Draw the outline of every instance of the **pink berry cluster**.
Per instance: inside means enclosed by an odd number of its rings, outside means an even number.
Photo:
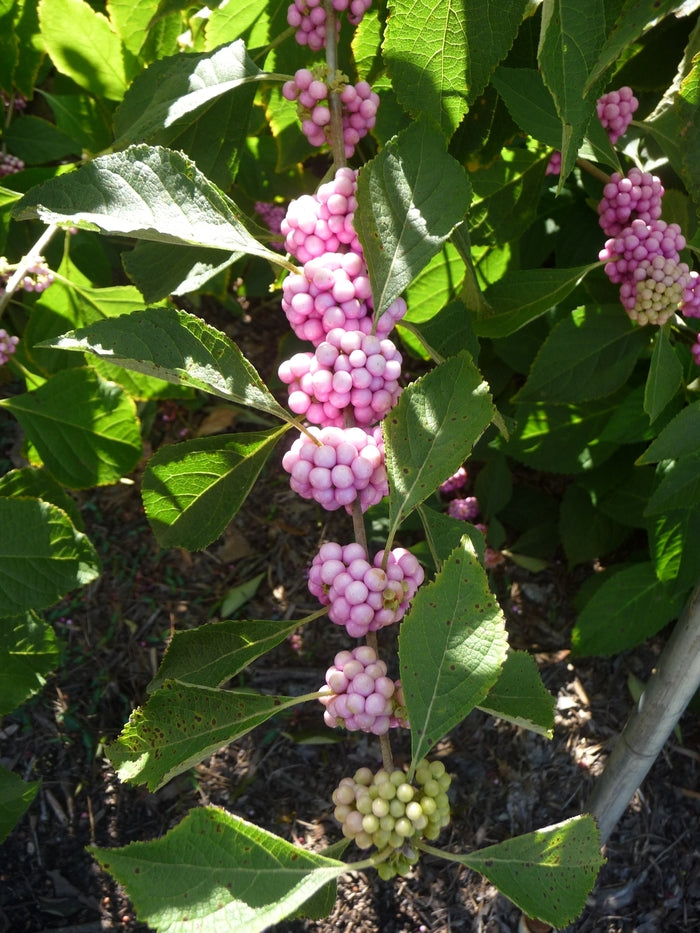
[[[382,769],[373,774],[369,768],[359,768],[352,777],[343,778],[333,793],[334,816],[341,825],[344,837],[355,841],[359,848],[367,849],[373,846],[383,852],[390,849],[387,859],[377,866],[380,877],[385,881],[398,874],[405,875],[419,858],[413,844],[421,839],[435,840],[450,820],[449,800],[447,794],[451,780],[442,762],[422,760],[418,763],[415,773],[415,783],[409,783],[403,770],[396,769],[390,772]]]
[[[27,268],[19,286],[25,291],[41,293],[54,282],[54,275],[43,257],[39,256]],[[4,257],[0,257],[0,293],[18,265],[11,263]]]
[[[350,731],[361,731],[378,735],[384,734],[392,727],[407,726],[404,699],[400,681],[395,682],[388,677],[386,664],[378,659],[374,649],[367,645],[362,645],[350,651],[346,650],[337,653],[333,664],[326,673],[326,681],[320,692],[320,700],[325,708],[324,721],[331,728],[343,726]]]
[[[14,353],[19,342],[19,338],[15,335],[11,335],[4,329],[0,327],[0,366],[4,365]]]
[[[384,446],[381,427],[366,430],[360,427],[342,428],[331,426],[321,428],[309,427],[307,435],[303,434],[293,442],[292,446],[283,457],[282,466],[290,475],[290,487],[305,499],[313,499],[330,512],[345,507],[349,513],[353,504],[358,498],[363,512],[389,494],[384,457]]]
[[[286,212],[285,206],[269,202],[257,201],[254,205],[255,210],[272,234],[277,235],[281,233],[281,226],[285,216]],[[286,247],[282,240],[275,240],[270,242],[270,246],[275,249],[282,250]]]
[[[295,0],[288,8],[287,21],[296,30],[295,35],[296,41],[301,45],[307,46],[314,51],[318,51],[326,46],[326,13],[323,0]],[[357,26],[371,5],[372,0],[333,0],[333,9],[339,13],[347,11],[348,20],[352,25]],[[336,29],[340,30],[340,20],[336,19]]]
[[[376,423],[393,407],[401,390],[398,382],[401,372],[401,355],[391,340],[358,331],[333,328],[313,352],[297,353],[279,367],[279,378],[289,386],[289,406],[292,411],[305,417],[311,423],[341,427],[343,423],[343,410],[351,408],[356,425],[366,426]]]
[[[6,176],[20,172],[25,168],[25,163],[17,157],[7,153],[0,153],[0,177]]]
[[[353,225],[354,214],[357,207],[356,193],[357,173],[348,167],[340,167],[333,179],[321,185],[314,195],[304,195],[290,202],[279,229],[285,237],[285,247],[299,262],[304,263],[323,254],[346,251],[362,255],[362,250]]]
[[[292,80],[285,82],[282,88],[282,94],[288,101],[296,101],[302,130],[311,145],[320,147],[329,141],[331,117],[328,100],[330,90],[337,91],[341,102],[343,138],[346,159],[352,157],[357,143],[375,126],[379,97],[365,80],[354,85],[350,84],[345,76],[338,73],[330,79],[326,66],[318,66],[312,70],[305,68],[299,69]]]
[[[617,172],[613,173],[603,190],[603,196],[598,206],[599,222],[606,236],[614,237],[620,234],[633,220],[638,219],[648,223],[661,217],[664,189],[659,178],[647,172],[633,168],[624,176]]]
[[[618,140],[626,131],[639,105],[638,101],[630,87],[624,86],[617,90],[613,90],[603,95],[597,102],[597,114],[610,139],[613,146]]]
[[[315,557],[309,571],[308,587],[310,591],[322,604],[329,606],[329,618],[336,624],[344,626],[351,637],[359,638],[402,619],[424,576],[423,568],[415,557],[405,548],[395,548],[386,555],[384,550],[378,553],[370,565],[363,547],[356,542],[342,546],[335,542],[325,542]]]

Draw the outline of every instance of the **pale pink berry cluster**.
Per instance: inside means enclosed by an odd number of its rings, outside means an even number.
[[[414,783],[408,783],[406,774],[398,768],[391,772],[382,769],[375,774],[367,767],[358,769],[352,777],[343,778],[332,795],[335,819],[341,824],[343,835],[365,850],[374,846],[379,850],[393,849],[388,858],[376,867],[382,880],[387,880],[397,874],[406,874],[418,859],[418,853],[411,843],[423,838],[434,841],[450,820],[449,800],[447,794],[452,781],[442,762],[422,759],[416,767]]]
[[[286,213],[286,208],[282,205],[270,202],[257,201],[254,206],[256,212],[261,218],[272,234],[276,235],[281,233],[281,226]],[[275,249],[283,250],[286,247],[282,240],[274,240],[270,242],[270,246]]]
[[[19,158],[8,153],[0,153],[0,177],[6,176],[20,172],[25,168],[25,163]]]
[[[292,79],[283,84],[282,93],[288,101],[296,101],[302,130],[311,145],[319,147],[329,142],[331,117],[328,101],[329,93],[329,79],[324,65],[312,70],[305,68],[299,69]],[[330,80],[330,88],[338,92],[341,103],[343,138],[346,159],[352,157],[357,143],[375,126],[379,97],[365,80],[352,86],[343,75],[337,74]]]
[[[11,335],[4,329],[0,327],[0,366],[4,365],[14,353],[19,342],[19,338],[15,335]]]
[[[597,102],[597,115],[602,125],[606,130],[612,144],[615,145],[620,137],[625,133],[639,105],[638,101],[630,87],[624,86],[616,90],[610,91],[602,96]]]
[[[661,217],[664,189],[659,178],[648,172],[643,172],[637,168],[633,168],[624,176],[617,172],[612,174],[610,180],[603,189],[603,196],[598,205],[599,223],[607,237],[614,237],[620,234],[633,220],[638,219],[647,224]]]
[[[340,428],[331,426],[322,428],[310,427],[308,432],[317,442],[302,434],[283,457],[282,466],[290,475],[290,487],[304,498],[314,500],[331,512],[345,506],[348,512],[357,498],[363,512],[389,494],[384,457],[384,444],[380,426],[367,430],[360,427]]]
[[[309,571],[308,587],[310,591],[322,604],[329,606],[329,618],[336,624],[344,626],[351,637],[359,638],[402,619],[424,577],[424,571],[418,560],[405,548],[394,548],[385,556],[385,551],[379,551],[371,565],[362,546],[356,543],[343,546],[335,542],[325,542],[315,557]]]
[[[326,43],[326,14],[323,0],[295,0],[288,8],[287,17],[287,22],[296,30],[295,35],[296,40],[300,45],[304,45],[315,51],[324,48]],[[357,26],[371,5],[372,0],[333,0],[333,9],[339,13],[347,11],[348,20],[352,25]],[[340,30],[340,20],[336,18],[336,30]]]
[[[326,682],[320,691],[320,701],[325,708],[324,721],[330,728],[343,727],[350,731],[361,731],[378,735],[384,735],[390,728],[405,724],[405,710],[399,684],[388,677],[386,664],[378,659],[374,649],[367,645],[362,645],[350,651],[346,650],[337,653],[333,664],[326,673]]]
[[[314,195],[304,195],[290,202],[280,228],[285,238],[285,247],[299,262],[304,263],[323,254],[348,251],[362,256],[362,249],[353,224],[354,214],[357,207],[356,193],[357,173],[348,167],[340,167],[332,180],[320,186]]]
[[[19,285],[24,291],[41,293],[54,282],[54,275],[43,256],[38,256],[27,268]],[[17,268],[18,264],[11,263],[4,257],[0,257],[0,293],[13,273]]]
[[[343,426],[344,409],[351,408],[356,424],[366,426],[376,423],[393,407],[401,390],[398,382],[401,372],[401,355],[391,340],[336,327],[328,333],[325,341],[321,342],[313,353],[299,353],[279,366],[280,380],[289,386],[289,406],[292,411],[305,417],[307,421],[321,425]]]
[[[440,485],[439,490],[441,494],[448,495],[461,489],[465,486],[468,476],[465,466],[461,466],[457,471]]]
[[[545,176],[554,175],[559,175],[561,172],[562,156],[561,151],[555,150],[551,155],[545,171]]]
[[[464,521],[473,522],[479,514],[480,509],[476,497],[471,496],[460,498],[451,499],[448,505],[448,514],[452,517]]]

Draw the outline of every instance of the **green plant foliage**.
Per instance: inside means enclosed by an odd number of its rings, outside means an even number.
[[[421,588],[414,599],[412,608],[402,624],[399,640],[400,669],[412,733],[412,767],[429,752],[430,748],[484,699],[498,679],[506,657],[507,643],[503,614],[489,589],[485,574],[466,538],[443,564],[441,571],[432,583]]]
[[[19,615],[0,617],[0,650],[5,661],[3,677],[0,683],[0,716],[8,713],[20,706],[27,698],[37,692],[43,685],[45,676],[55,667],[60,651],[52,628],[45,623],[36,613],[29,611]]]
[[[40,787],[40,781],[27,783],[12,772],[0,765],[0,844],[4,841],[14,826],[30,805]]]
[[[541,680],[535,660],[527,652],[517,651],[509,651],[498,679],[483,702],[478,704],[479,708],[493,715],[550,738],[553,736],[555,699],[546,689]]]
[[[293,846],[284,840],[218,808],[204,807],[192,811],[160,840],[144,843],[133,843],[121,849],[91,848],[92,852],[102,865],[120,881],[128,885],[139,915],[156,930],[187,933],[194,923],[205,929],[245,930],[256,933],[296,912],[312,917],[325,915],[328,909],[308,909],[307,902],[324,887],[332,886],[330,905],[334,901],[335,879],[347,869],[344,863]],[[192,854],[185,863],[181,857],[183,850]],[[320,904],[329,903],[326,896]]]

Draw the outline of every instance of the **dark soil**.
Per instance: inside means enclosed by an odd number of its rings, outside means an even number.
[[[252,618],[300,618],[317,608],[305,587],[304,570],[324,537],[349,539],[352,531],[347,515],[326,515],[291,493],[275,459],[222,539],[200,553],[159,549],[144,517],[136,481],[88,493],[82,502],[86,531],[101,552],[105,571],[96,583],[65,600],[47,614],[66,646],[62,663],[38,696],[0,723],[2,763],[27,780],[43,780],[36,800],[0,850],[0,933],[123,931],[145,933],[125,895],[86,853],[86,845],[115,846],[161,836],[195,806],[216,803],[303,846],[320,849],[341,836],[332,816],[330,793],[341,777],[379,758],[378,742],[366,736],[338,739],[322,725],[321,706],[278,717],[154,793],[120,783],[104,755],[104,746],[117,735],[133,707],[141,703],[171,632],[218,618],[221,600],[234,587],[263,573],[262,584],[239,615]],[[513,645],[534,653],[546,685],[557,698],[556,731],[551,741],[475,711],[435,749],[454,778],[453,821],[440,840],[440,847],[461,852],[551,824],[582,811],[608,753],[634,705],[626,684],[629,674],[646,681],[654,667],[665,638],[613,659],[572,659],[567,651],[573,615],[570,605],[578,580],[558,563],[535,575],[507,562],[492,577],[505,611]],[[582,917],[569,929],[578,933],[687,933],[700,929],[700,724],[687,712],[629,806],[606,847],[607,862]],[[336,906],[328,920],[280,923],[278,933],[446,933],[450,931],[517,931],[520,913],[482,876],[453,864],[426,857],[412,876],[382,884],[375,873],[341,878]],[[319,688],[334,652],[346,646],[339,628],[321,620],[289,640],[245,673],[246,686],[296,695]],[[150,436],[153,447],[204,431],[257,429],[218,405],[192,406],[161,403]],[[224,323],[267,378],[276,347],[250,321],[226,319]],[[409,754],[406,737],[393,742],[398,760]]]

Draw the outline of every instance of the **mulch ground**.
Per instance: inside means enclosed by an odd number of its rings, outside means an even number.
[[[82,500],[86,531],[100,551],[105,569],[99,580],[46,613],[66,645],[61,665],[34,699],[0,722],[1,762],[28,780],[43,780],[36,800],[0,850],[0,933],[93,933],[112,930],[145,933],[125,895],[86,853],[86,845],[115,846],[163,835],[195,805],[218,804],[297,843],[319,850],[339,838],[329,794],[342,776],[378,759],[378,742],[366,736],[338,739],[322,726],[321,710],[304,707],[271,721],[155,792],[119,783],[102,751],[144,696],[171,632],[218,618],[221,601],[232,588],[263,573],[259,588],[240,614],[252,618],[300,618],[317,607],[305,587],[304,571],[322,539],[351,535],[348,517],[325,514],[292,494],[278,466],[279,455],[272,459],[248,501],[219,541],[200,553],[158,549],[142,510],[137,481],[88,493]],[[576,577],[556,562],[538,575],[506,563],[492,579],[506,615],[513,644],[535,654],[545,683],[556,698],[556,730],[551,741],[475,711],[435,749],[453,776],[453,819],[439,846],[457,852],[483,846],[553,823],[582,811],[613,743],[633,707],[627,677],[648,679],[664,643],[664,634],[646,646],[611,659],[572,659],[567,653]],[[700,723],[687,712],[610,838],[596,889],[571,933],[687,933],[700,929]],[[324,921],[289,921],[274,928],[280,933],[424,933],[517,931],[519,913],[484,877],[453,864],[426,857],[411,876],[382,884],[375,874],[342,877],[334,912]],[[245,673],[246,686],[296,695],[319,688],[332,655],[346,645],[341,630],[322,620],[298,633]],[[245,430],[247,426],[216,405],[193,406],[160,404],[149,440],[153,447],[207,430]],[[262,371],[277,350],[252,322],[242,318],[224,323]],[[393,741],[398,759],[409,754],[406,737]]]

